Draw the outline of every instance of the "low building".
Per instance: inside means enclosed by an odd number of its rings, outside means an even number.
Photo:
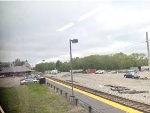
[[[137,67],[130,67],[131,70],[138,71],[148,71],[149,70],[149,66],[139,66]]]
[[[0,70],[0,75],[9,76],[23,76],[31,73],[32,71],[32,70],[25,66],[11,66],[9,67],[3,68],[1,72]]]
[[[141,66],[137,67],[130,67],[130,70],[137,71],[135,72],[141,71]]]
[[[150,71],[149,66],[141,66],[141,71],[149,71],[149,69]]]
[[[83,69],[75,69],[77,70],[72,70],[72,73],[83,73]],[[71,70],[70,71],[71,73]]]
[[[94,68],[90,68],[85,71],[88,73],[95,73],[96,71],[96,69]]]

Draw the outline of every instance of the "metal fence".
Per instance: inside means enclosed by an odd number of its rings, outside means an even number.
[[[87,110],[89,113],[103,113],[101,112],[100,111],[100,110],[96,108],[93,106],[92,106],[89,104],[83,101],[77,97],[72,97],[71,94],[68,93],[68,92],[61,90],[63,89],[58,88],[54,85],[49,82],[47,82],[47,85],[57,93],[58,93],[63,96],[70,102],[72,102],[70,103],[76,106],[80,106]]]

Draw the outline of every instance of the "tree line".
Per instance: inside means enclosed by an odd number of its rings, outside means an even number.
[[[27,60],[25,61],[22,61],[18,58],[16,59],[11,63],[9,62],[0,62],[0,70],[1,72],[2,68],[9,67],[10,65],[17,66],[21,66],[25,64],[25,62],[27,62]]]
[[[148,65],[148,60],[145,54],[141,53],[133,53],[129,55],[125,54],[121,52],[120,53],[105,55],[92,55],[81,58],[77,57],[72,60],[73,68],[74,69],[81,69],[85,70],[89,68],[93,68],[107,70],[112,70],[125,69],[129,69],[131,67],[135,67]],[[63,72],[71,70],[70,69],[70,62],[63,62],[59,60],[56,62],[49,62],[36,64],[35,69],[37,71],[43,72],[47,70],[49,70],[58,69],[58,70]]]

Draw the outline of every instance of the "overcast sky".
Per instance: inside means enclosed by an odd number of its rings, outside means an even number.
[[[69,60],[69,39],[77,38],[80,42],[76,44],[72,44],[73,57],[82,57],[93,54],[113,54],[117,52],[123,52],[127,54],[134,52],[143,53],[147,54],[145,32],[148,31],[150,36],[150,1],[140,1],[136,2],[131,0],[120,2],[122,1],[114,1],[106,0],[108,1],[92,0],[52,0],[54,1],[38,2],[0,2],[0,61],[12,61],[19,57],[22,60],[27,60],[33,65],[42,62],[43,58],[46,62],[60,60],[65,61]]]

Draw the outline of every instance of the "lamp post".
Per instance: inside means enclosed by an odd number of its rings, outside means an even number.
[[[78,39],[76,39],[70,40],[72,39],[69,40],[70,46],[70,67],[71,71],[70,69],[71,74],[71,78],[72,88],[72,93],[71,97],[74,97],[73,86],[73,80],[72,67],[72,50],[71,46],[72,48],[71,43],[78,43]]]
[[[45,60],[42,60],[44,68],[44,72],[43,72],[45,75]]]

